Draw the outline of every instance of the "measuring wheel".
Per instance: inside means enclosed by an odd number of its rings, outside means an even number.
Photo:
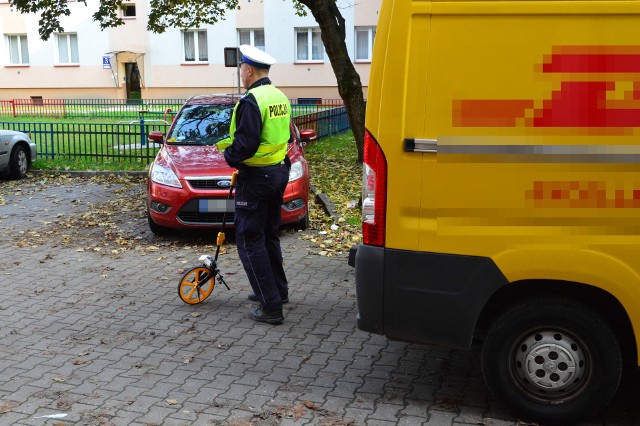
[[[187,271],[183,276],[179,284],[178,290],[179,296],[183,302],[190,304],[197,304],[205,300],[211,293],[215,285],[215,275],[208,268],[200,266],[201,267],[195,267]]]

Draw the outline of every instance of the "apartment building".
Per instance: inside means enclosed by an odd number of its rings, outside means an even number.
[[[292,2],[280,0],[240,0],[238,9],[228,12],[225,18],[214,25],[187,29],[168,28],[162,35],[146,31],[150,0],[127,0],[120,11],[125,22],[123,26],[102,31],[90,16],[98,9],[99,0],[88,0],[86,4],[69,0],[71,16],[61,18],[65,33],[54,33],[46,42],[40,39],[38,33],[38,15],[18,13],[6,0],[0,0],[0,32],[4,39],[0,46],[0,99],[59,98],[103,98],[118,99],[151,98],[181,98],[204,93],[238,93],[238,75],[237,68],[224,66],[224,49],[242,44],[252,44],[270,53],[279,61],[271,69],[270,78],[291,98],[338,98],[335,76],[321,41],[318,25],[311,15],[304,17],[296,16]],[[365,96],[368,83],[371,55],[381,0],[337,0],[347,26],[346,41],[349,54],[361,78]]]

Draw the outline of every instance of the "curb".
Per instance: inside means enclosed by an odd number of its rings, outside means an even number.
[[[149,171],[92,171],[50,170],[36,170],[30,169],[28,173],[39,174],[53,174],[66,175],[87,177],[100,176],[108,176],[112,175],[121,176],[129,175],[134,176],[147,176]]]
[[[327,195],[321,192],[318,188],[311,184],[310,185],[310,191],[315,197],[315,201],[320,204],[325,212],[332,220],[332,224],[337,224],[338,220],[340,216],[335,213],[335,206],[330,200]]]

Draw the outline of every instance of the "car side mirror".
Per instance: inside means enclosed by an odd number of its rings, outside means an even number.
[[[149,134],[149,139],[151,142],[158,143],[162,144],[164,140],[164,136],[162,132],[160,131],[151,131]]]
[[[312,142],[316,140],[317,138],[315,131],[312,129],[304,129],[300,131],[300,142],[304,144]]]

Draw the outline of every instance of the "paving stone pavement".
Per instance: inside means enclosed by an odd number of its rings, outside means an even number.
[[[130,216],[119,224],[140,248],[114,253],[112,246],[100,248],[100,232],[76,229],[48,234],[57,219],[75,216],[87,220],[86,211],[114,197],[125,185],[105,185],[76,179],[49,187],[32,181],[24,182],[27,191],[16,191],[13,182],[0,182],[0,267],[0,425],[353,425],[523,425],[487,392],[478,364],[478,348],[468,352],[396,342],[357,330],[353,271],[346,263],[346,257],[315,256],[313,248],[296,233],[283,231],[282,242],[291,291],[284,325],[272,326],[252,322],[246,315],[253,304],[246,299],[249,287],[232,244],[221,257],[220,266],[231,289],[216,287],[209,299],[198,305],[188,305],[179,300],[176,289],[183,270],[197,265],[198,256],[211,249],[196,233],[158,239],[148,232],[144,217]],[[606,412],[589,425],[630,425],[640,421],[637,399],[640,380],[633,374]],[[54,414],[66,414],[60,418],[42,417]]]

